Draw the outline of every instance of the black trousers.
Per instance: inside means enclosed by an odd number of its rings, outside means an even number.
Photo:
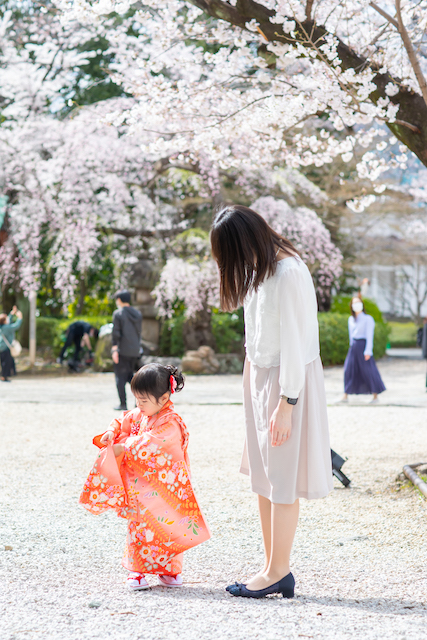
[[[1,376],[6,379],[12,375],[16,373],[15,370],[15,364],[9,348],[5,348],[7,349],[0,353],[1,369]]]
[[[126,394],[125,387],[126,383],[130,383],[134,374],[136,365],[140,357],[124,356],[119,354],[119,363],[114,365],[114,370],[117,389],[121,406],[126,408]]]
[[[65,351],[74,343],[75,350],[74,353],[73,360],[78,361],[79,359],[79,355],[81,348],[81,344],[82,336],[80,332],[77,333],[72,329],[68,332],[64,346],[61,350],[60,355],[61,360],[63,359]]]

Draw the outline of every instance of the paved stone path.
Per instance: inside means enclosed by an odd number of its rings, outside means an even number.
[[[0,430],[1,438],[0,493],[0,640],[81,640],[92,639],[155,640],[177,636],[190,640],[314,638],[427,640],[427,600],[426,501],[406,483],[395,481],[405,463],[427,460],[427,395],[425,389],[425,361],[388,358],[378,363],[387,388],[379,405],[369,406],[367,397],[352,399],[349,405],[335,404],[342,392],[342,369],[338,367],[325,370],[332,446],[347,459],[344,470],[352,480],[351,488],[345,489],[335,480],[335,490],[327,499],[302,503],[300,525],[295,543],[293,570],[297,580],[296,599],[288,601],[275,596],[259,601],[232,598],[223,587],[236,579],[246,580],[262,563],[262,545],[254,497],[249,490],[247,478],[237,473],[244,435],[239,376],[188,377],[185,390],[175,398],[178,409],[191,430],[190,456],[196,491],[212,528],[213,540],[186,553],[183,590],[166,590],[149,577],[153,587],[149,592],[127,593],[125,582],[126,573],[120,566],[126,523],[112,514],[94,517],[77,504],[78,496],[96,453],[90,439],[110,422],[116,398],[112,374],[88,374],[58,378],[17,378],[11,385],[0,384]]]

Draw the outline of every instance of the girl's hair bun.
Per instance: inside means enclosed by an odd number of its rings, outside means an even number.
[[[173,376],[177,384],[175,391],[176,392],[178,392],[182,390],[184,386],[184,377],[181,371],[176,367],[172,365],[166,365],[165,368],[169,371],[169,375]]]
[[[184,377],[177,367],[170,365],[163,365],[159,363],[152,363],[144,366],[136,372],[131,381],[131,388],[133,395],[140,396],[146,395],[154,397],[158,403],[160,397],[167,393],[172,393],[170,377],[173,376],[176,382],[175,392],[181,391],[184,386]]]

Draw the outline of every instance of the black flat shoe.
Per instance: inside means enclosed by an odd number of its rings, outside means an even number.
[[[293,598],[294,594],[295,580],[291,572],[289,574],[276,583],[264,589],[258,590],[248,590],[244,584],[236,583],[227,587],[227,590],[231,595],[236,596],[252,598],[262,598],[270,594],[281,593],[284,598]]]
[[[114,410],[119,411],[126,411],[127,409],[128,408],[124,405],[120,405],[116,407],[114,407]]]

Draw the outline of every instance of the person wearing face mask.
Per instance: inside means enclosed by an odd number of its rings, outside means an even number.
[[[351,300],[351,315],[348,322],[349,337],[350,347],[344,363],[344,381],[345,393],[342,399],[343,403],[348,401],[348,394],[373,394],[372,404],[378,403],[378,394],[384,391],[385,387],[373,357],[373,346],[375,323],[373,317],[365,313],[363,301],[359,295]]]

